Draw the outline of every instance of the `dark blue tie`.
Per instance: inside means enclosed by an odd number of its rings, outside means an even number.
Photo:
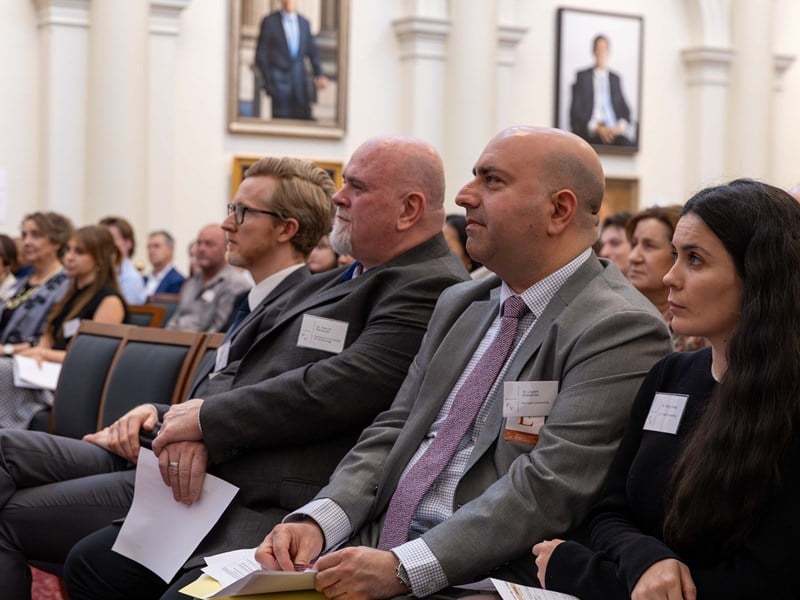
[[[359,261],[355,261],[344,273],[341,278],[339,282],[344,282],[348,281],[352,279],[356,270],[361,264]]]
[[[227,330],[226,339],[230,339],[241,323],[250,313],[250,309],[247,295],[245,295],[239,304],[230,325]]]

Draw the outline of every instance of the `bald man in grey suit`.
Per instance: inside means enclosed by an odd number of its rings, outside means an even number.
[[[594,150],[576,135],[557,130],[517,127],[502,132],[486,146],[474,169],[474,179],[460,191],[456,202],[467,210],[468,253],[496,273],[499,278],[461,284],[441,294],[425,340],[394,403],[365,432],[316,499],[271,530],[255,555],[264,568],[292,569],[292,563],[316,561],[316,588],[330,598],[385,598],[407,594],[426,596],[491,574],[535,584],[536,572],[530,552],[531,543],[579,527],[602,483],[620,439],[635,392],[651,365],[671,350],[667,329],[654,307],[629,284],[615,266],[592,253],[604,183],[602,168]],[[397,533],[385,525],[403,505],[414,476],[413,464],[423,461],[447,429],[449,413],[461,411],[461,387],[478,386],[468,373],[479,369],[488,345],[499,335],[501,303],[517,295],[530,311],[521,318],[513,348],[452,457],[419,502],[399,542],[385,543]],[[520,394],[503,388],[507,381],[552,404],[542,412],[508,412]],[[345,541],[349,547],[330,552]]]

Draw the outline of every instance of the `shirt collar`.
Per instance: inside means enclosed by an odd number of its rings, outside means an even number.
[[[579,268],[591,255],[591,247],[587,249],[561,268],[537,282],[519,294],[532,313],[537,319],[544,311],[550,301],[560,288]],[[502,315],[502,306],[506,299],[516,293],[503,281],[500,292],[500,305],[499,309]]]
[[[304,266],[303,262],[286,268],[271,275],[255,285],[250,291],[248,295],[248,304],[251,311],[255,309],[289,274]]]

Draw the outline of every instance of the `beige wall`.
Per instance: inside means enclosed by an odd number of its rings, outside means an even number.
[[[439,146],[445,156],[449,205],[489,136],[501,127],[516,123],[552,125],[554,99],[556,10],[562,3],[555,0],[385,0],[352,0],[350,10],[350,58],[347,133],[341,141],[232,134],[226,128],[227,45],[228,27],[227,3],[216,0],[179,0],[175,35],[153,37],[140,12],[125,14],[97,5],[110,0],[6,0],[0,6],[0,169],[8,173],[7,209],[0,231],[15,232],[22,214],[37,209],[60,209],[82,223],[112,210],[126,213],[134,219],[141,242],[148,229],[164,227],[173,231],[179,243],[178,264],[185,263],[183,248],[202,224],[221,219],[229,195],[231,158],[235,155],[285,154],[341,162],[368,136],[387,133],[420,135]],[[693,151],[698,132],[687,126],[691,105],[682,50],[699,43],[721,42],[698,15],[698,7],[731,11],[760,10],[772,11],[772,52],[792,56],[800,55],[800,41],[790,25],[800,22],[800,3],[792,0],[696,0],[642,3],[637,0],[604,0],[603,10],[644,16],[644,53],[641,146],[637,155],[601,157],[609,176],[638,178],[642,204],[682,202],[695,189],[715,179],[753,175],[785,187],[800,180],[800,120],[795,117],[800,97],[800,65],[791,65],[780,80],[782,91],[769,91],[771,106],[751,105],[759,139],[770,148],[767,163],[758,173],[735,168],[743,150],[727,145],[748,142],[720,127],[709,134],[725,157],[701,156],[697,160],[726,165],[706,181],[696,179]],[[450,30],[436,42],[442,58],[422,64],[399,59],[406,49],[396,35],[393,20],[421,16],[446,23]],[[110,37],[92,34],[92,25],[129,30],[132,18],[140,30],[120,39],[135,55],[119,52],[128,65],[141,65],[141,72],[128,76],[125,69],[111,69],[97,54]],[[89,24],[62,29],[54,39],[38,26],[37,7],[64,9],[84,3],[88,6]],[[136,98],[136,104],[121,103],[119,113],[95,106],[115,85]],[[498,51],[497,25],[517,25],[523,33],[519,42]],[[746,105],[747,86],[729,85],[726,106]],[[82,132],[70,133],[64,111],[88,120]],[[730,25],[735,77],[747,78],[736,58],[736,33]],[[166,117],[154,134],[147,129],[154,111]],[[570,7],[598,10],[598,1],[574,0]],[[139,88],[149,72],[151,82],[171,82],[143,92]],[[63,92],[83,77],[86,94]],[[63,44],[67,54],[53,57],[49,43]],[[121,148],[110,142],[120,136],[126,140]],[[728,119],[727,123],[742,123],[742,114]],[[153,61],[154,52],[166,59]]]

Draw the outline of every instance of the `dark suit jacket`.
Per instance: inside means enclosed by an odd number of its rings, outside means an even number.
[[[316,45],[310,30],[308,19],[298,14],[299,43],[297,57],[293,59],[290,53],[282,22],[281,11],[276,11],[266,16],[262,21],[256,51],[256,64],[262,75],[266,92],[271,97],[291,97],[293,93],[297,102],[301,104],[309,104],[316,101],[316,87],[312,84],[308,85],[305,77],[304,60],[309,57],[315,78],[323,74]]]
[[[387,408],[396,394],[419,347],[438,296],[446,288],[469,277],[461,262],[450,252],[441,233],[387,263],[346,282],[340,281],[345,268],[314,275],[296,287],[271,328],[261,327],[262,332],[237,364],[230,365],[208,382],[200,415],[204,439],[212,463],[208,471],[240,487],[234,502],[197,551],[195,557],[260,543],[268,531],[286,514],[311,499],[328,480],[337,463],[379,412]],[[304,315],[311,315],[348,323],[344,349],[339,354],[297,346]]]
[[[228,365],[233,368],[250,347],[259,334],[267,331],[273,326],[276,317],[284,307],[293,290],[301,283],[305,282],[311,275],[306,267],[301,267],[288,275],[249,313],[234,331],[230,331],[226,336],[224,342],[230,342]],[[188,398],[201,397],[204,393],[204,388],[208,380],[208,375],[214,371],[216,360],[216,353],[212,353],[205,357],[199,367]],[[245,296],[244,302],[248,302]]]
[[[580,524],[606,475],[622,434],[635,393],[650,366],[672,350],[669,335],[661,316],[627,281],[614,265],[591,256],[561,287],[536,322],[510,366],[505,381],[559,381],[559,392],[536,446],[503,440],[502,385],[493,399],[491,409],[454,496],[453,516],[422,535],[453,585],[484,577],[490,570],[522,556],[529,581],[536,579],[529,548],[537,541],[561,535]],[[333,499],[343,509],[358,532],[353,542],[376,547],[384,514],[401,475],[498,312],[499,280],[495,277],[454,286],[444,292],[437,304],[424,342],[393,405],[363,432],[358,444],[347,455],[318,497]],[[519,569],[510,569],[501,576],[519,578]]]
[[[572,87],[572,97],[570,109],[570,125],[573,132],[587,140],[590,140],[590,134],[588,130],[588,125],[594,109],[594,67],[577,72],[576,80]],[[620,78],[616,73],[609,71],[609,89],[611,97],[612,106],[618,119],[624,119],[630,123],[630,110],[623,96]]]
[[[165,276],[161,281],[153,294],[178,294],[186,278],[172,266]],[[150,276],[144,278],[146,283]]]

